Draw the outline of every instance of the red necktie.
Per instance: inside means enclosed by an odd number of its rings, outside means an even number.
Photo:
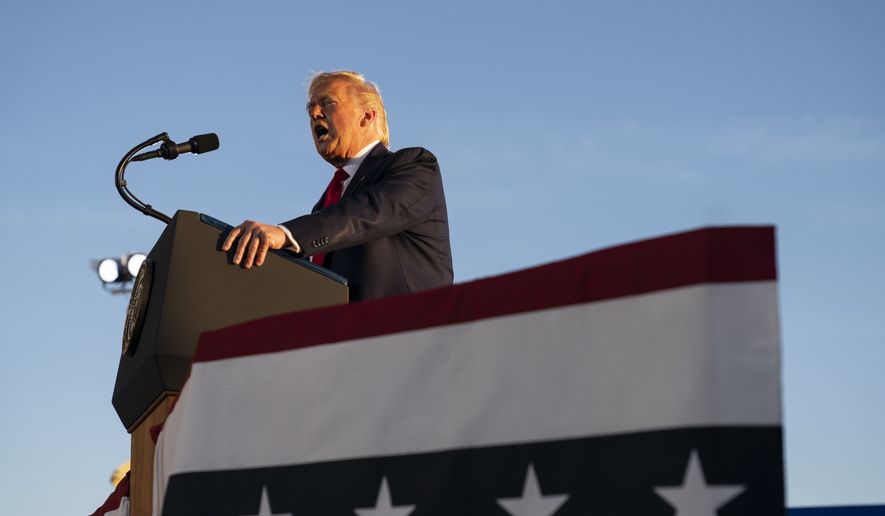
[[[347,172],[340,168],[338,168],[335,173],[326,190],[324,195],[323,208],[327,208],[336,204],[340,201],[343,191],[343,183],[350,176]],[[314,264],[323,265],[325,260],[325,253],[321,254],[312,255],[311,259]]]

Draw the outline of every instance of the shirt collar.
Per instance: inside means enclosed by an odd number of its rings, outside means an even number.
[[[381,141],[376,139],[362,149],[342,167],[348,174],[350,178],[352,178],[365,158],[375,145],[377,145]]]

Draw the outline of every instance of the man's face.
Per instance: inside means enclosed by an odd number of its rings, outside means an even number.
[[[307,108],[312,134],[317,151],[325,160],[335,166],[342,166],[374,138],[370,124],[371,116],[366,120],[367,113],[352,98],[350,85],[345,80],[331,79],[314,85],[310,90]]]

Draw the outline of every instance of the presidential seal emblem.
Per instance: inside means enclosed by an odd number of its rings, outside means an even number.
[[[126,315],[123,332],[122,345],[122,354],[132,356],[135,352],[144,320],[149,299],[150,290],[152,281],[153,261],[149,258],[144,260],[135,279]]]

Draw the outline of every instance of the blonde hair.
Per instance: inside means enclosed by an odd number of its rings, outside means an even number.
[[[341,70],[327,72],[316,72],[310,75],[307,80],[307,91],[310,92],[315,85],[331,80],[344,80],[350,84],[353,97],[360,103],[361,107],[375,110],[376,114],[375,129],[378,137],[382,144],[389,148],[389,131],[387,117],[379,87],[373,82],[369,81],[361,74],[355,71]]]

